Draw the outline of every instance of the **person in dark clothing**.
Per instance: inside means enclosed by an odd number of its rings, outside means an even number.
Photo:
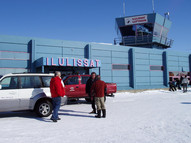
[[[175,85],[173,81],[169,81],[169,91],[176,91],[176,89]]]
[[[181,83],[179,79],[177,79],[176,82],[176,86],[180,91],[181,89]]]
[[[176,87],[176,82],[173,78],[172,84],[175,91],[177,90]]]
[[[93,111],[89,113],[92,114],[96,114],[95,99],[95,97],[91,95],[91,88],[96,79],[95,80],[96,76],[96,73],[94,72],[92,72],[91,75],[86,84],[86,92],[89,96],[90,100],[91,98],[91,103]]]
[[[93,84],[91,90],[92,93],[96,93],[93,95],[95,96],[95,100],[97,108],[97,115],[94,117],[98,118],[102,118],[101,117],[101,110],[103,115],[102,117],[105,118],[106,118],[106,110],[104,100],[106,85],[107,84],[103,81],[102,81],[100,76],[98,74],[97,79]]]

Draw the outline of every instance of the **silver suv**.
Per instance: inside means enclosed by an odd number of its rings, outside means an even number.
[[[45,117],[49,116],[52,112],[52,101],[49,87],[51,78],[55,75],[51,74],[25,73],[20,73],[18,74],[7,74],[0,78],[0,112],[11,111],[30,110],[34,110],[37,114],[37,115],[41,117]],[[67,97],[65,96],[63,97],[62,98],[62,102],[61,106],[67,104]]]

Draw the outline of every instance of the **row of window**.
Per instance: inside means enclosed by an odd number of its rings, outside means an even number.
[[[130,65],[126,64],[122,65],[118,64],[113,64],[112,66],[112,70],[130,70]],[[163,71],[164,70],[164,66],[150,66],[150,70],[153,71]]]
[[[144,24],[130,25],[122,27],[120,27],[120,30],[122,34],[122,36],[139,36],[150,35],[154,34],[156,36],[160,36],[167,37],[167,36],[169,29],[168,29],[165,27],[159,24],[155,23],[155,25],[152,23],[146,23]]]
[[[40,76],[21,76],[17,77],[11,76],[13,77],[7,77],[2,80],[0,84],[2,87],[2,89],[19,89],[30,88],[34,88],[49,87],[50,85],[50,81],[52,77],[51,76],[45,77],[47,76],[38,77]],[[75,85],[79,84],[79,80],[77,76],[75,77],[76,76],[68,78],[66,82],[64,83],[67,85]],[[81,79],[81,84],[86,84],[86,83],[89,78],[89,76],[82,76]]]
[[[2,80],[0,84],[1,84],[3,90],[4,89],[10,89],[27,88],[32,88],[49,87],[50,85],[50,81],[52,77],[50,75],[49,77],[43,76],[42,77],[36,76],[22,76],[18,77],[14,76],[16,77],[7,77]]]

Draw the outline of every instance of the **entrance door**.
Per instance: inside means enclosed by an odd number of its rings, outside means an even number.
[[[73,98],[77,97],[80,97],[81,96],[80,91],[79,82],[79,78],[76,74],[76,76],[72,76],[70,77],[64,82],[65,86],[66,95],[69,97],[75,97]]]

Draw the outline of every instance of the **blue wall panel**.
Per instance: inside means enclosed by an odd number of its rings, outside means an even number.
[[[29,60],[30,56],[29,58],[29,53],[25,53],[15,52],[4,52],[0,51],[0,59],[5,59],[20,60]]]
[[[161,60],[150,60],[150,65],[154,65],[155,67],[155,65],[162,66],[163,65],[163,61]]]
[[[0,60],[0,68],[28,68],[28,61],[16,60]]]
[[[121,77],[121,76],[125,77],[129,77],[129,71],[121,70],[112,70],[112,72],[113,76],[118,77],[118,76]]]
[[[101,57],[99,56],[103,57],[101,56],[107,57],[111,57],[111,51],[101,50],[92,50],[92,54],[96,57],[97,56]]]
[[[163,77],[163,71],[151,71],[150,73],[151,77],[157,76],[162,77]]]
[[[9,51],[24,52],[29,52],[28,46],[26,42],[26,44],[22,44],[10,43],[0,43],[0,51]]]
[[[19,73],[28,72],[28,69],[24,69],[20,68],[22,69],[18,68],[0,68],[0,75],[4,75],[8,73]]]
[[[102,70],[105,70],[106,69],[111,71],[112,68],[111,64],[107,64],[103,63],[102,63],[101,67],[102,65]]]
[[[123,58],[128,59],[129,57],[129,53],[127,52],[119,52],[115,51],[113,52],[112,50],[112,58]]]
[[[150,76],[150,72],[148,71],[136,71],[136,76],[138,77],[142,77],[140,76],[145,77],[149,77]]]
[[[112,58],[112,64],[129,64],[129,59],[125,58]]]
[[[136,65],[149,65],[149,60],[147,59],[136,59]]]
[[[113,80],[118,83],[123,83],[128,84],[129,82],[129,78],[128,77],[124,78],[126,77],[113,77]]]
[[[45,46],[36,46],[36,52],[39,53],[46,53],[59,54],[59,53],[62,54],[62,48],[61,47],[57,47]]]

